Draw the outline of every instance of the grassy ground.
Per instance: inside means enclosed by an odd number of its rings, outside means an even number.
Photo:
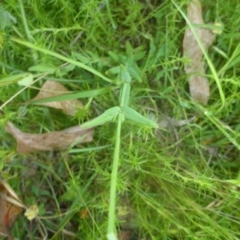
[[[189,96],[187,81],[183,65],[186,60],[182,56],[182,41],[186,24],[176,5],[186,12],[187,0],[157,1],[146,0],[104,1],[91,0],[73,1],[10,0],[1,2],[0,27],[0,53],[1,78],[27,72],[30,67],[40,64],[58,68],[66,62],[78,61],[93,69],[89,71],[77,66],[71,71],[60,70],[43,78],[60,81],[69,89],[77,92],[105,88],[106,92],[97,96],[81,99],[86,107],[73,117],[66,116],[56,110],[34,105],[21,105],[36,95],[37,89],[28,88],[9,102],[7,101],[23,88],[15,83],[3,86],[0,81],[1,110],[5,113],[1,116],[1,157],[0,166],[1,174],[9,183],[26,205],[38,204],[40,208],[39,220],[28,221],[24,216],[20,216],[13,229],[13,235],[18,239],[44,239],[44,228],[48,234],[47,239],[106,239],[106,233],[112,233],[114,213],[116,207],[116,226],[119,233],[133,235],[127,239],[194,239],[198,240],[223,239],[240,239],[239,185],[240,181],[239,162],[239,72],[239,49],[240,1],[202,1],[205,22],[221,21],[224,25],[224,31],[218,36],[209,51],[209,56],[220,79],[220,93],[211,71],[207,70],[211,85],[211,98],[206,108],[192,102]],[[5,132],[4,127],[8,120],[13,121],[22,131],[38,133],[59,130],[90,120],[112,107],[119,105],[119,100],[123,85],[116,81],[116,76],[109,70],[122,64],[127,67],[132,78],[129,106],[145,116],[160,122],[166,116],[181,120],[196,116],[195,120],[181,127],[170,127],[164,130],[155,130],[127,120],[120,124],[117,119],[95,128],[94,141],[83,146],[67,150],[21,155],[15,152],[16,144],[12,136]],[[108,82],[99,75],[93,74],[94,70],[113,81]],[[118,176],[110,174],[115,171],[118,163]],[[34,86],[42,86],[43,79]],[[116,184],[116,195],[113,193]],[[121,127],[121,137],[118,131]]]

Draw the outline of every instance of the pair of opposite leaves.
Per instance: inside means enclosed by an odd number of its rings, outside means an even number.
[[[77,141],[81,143],[91,142],[93,138],[93,128],[85,129],[81,128],[81,126],[76,126],[59,131],[55,131],[43,134],[33,134],[21,132],[18,128],[17,129],[11,121],[6,124],[6,130],[13,135],[17,142],[17,152],[24,154],[36,151],[44,151],[56,149],[63,149],[67,148]],[[52,97],[63,94],[70,93],[64,86],[57,82],[53,81],[46,81],[37,96],[32,100],[39,100],[45,98]],[[51,102],[44,103],[40,104],[58,109],[61,109],[65,114],[70,115],[74,115],[79,108],[80,110],[83,106],[79,100],[67,100]]]
[[[57,132],[53,132],[42,134],[35,134],[23,133],[10,122],[8,122],[5,129],[14,136],[17,141],[17,151],[20,153],[27,153],[35,151],[40,151],[67,148],[76,141],[80,139],[80,142],[88,142],[92,141],[93,129],[82,129],[80,125]],[[208,80],[204,75],[204,66],[202,62],[202,50],[199,45],[195,35],[189,27],[185,32],[183,43],[183,50],[184,56],[188,57],[191,61],[190,63],[185,65],[185,72],[190,75],[188,80],[190,88],[190,93],[193,99],[203,104],[206,104],[209,98],[210,93]],[[37,100],[55,96],[66,93],[69,91],[58,82],[46,81],[39,93],[33,100]],[[75,114],[76,110],[83,107],[81,102],[77,100],[63,100],[65,101],[60,101],[45,103],[41,104],[43,105],[55,108],[60,109],[66,114],[71,115]],[[194,0],[188,5],[187,17],[192,24],[204,24],[202,16],[202,8],[199,0]],[[197,28],[195,32],[203,46],[206,50],[212,43],[215,37],[209,29]]]
[[[199,27],[194,27],[195,33],[189,28],[186,29],[183,41],[183,55],[189,59],[190,59],[190,63],[185,64],[185,72],[189,75],[188,79],[191,97],[200,103],[205,104],[207,103],[210,96],[210,92],[208,79],[205,77],[205,73],[204,66],[202,60],[203,52],[196,38],[198,38],[201,43],[204,50],[207,50],[211,45],[215,39],[215,35],[208,29]],[[202,8],[201,4],[199,0],[194,0],[189,3],[187,11],[187,18],[191,24],[204,25],[202,14]]]

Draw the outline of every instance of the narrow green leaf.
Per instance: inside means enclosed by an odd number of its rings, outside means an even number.
[[[73,149],[70,150],[69,153],[74,153],[87,152],[98,151],[106,148],[112,146],[110,145],[106,145],[102,146],[92,147],[87,148]]]
[[[72,52],[72,54],[73,58],[74,58],[80,61],[85,64],[88,64],[89,62],[89,58],[86,57],[78,53],[74,52]]]
[[[16,24],[17,22],[16,18],[9,12],[8,11],[4,9],[3,5],[1,3],[0,8],[0,30],[4,30],[5,28],[10,27],[12,24]]]
[[[106,122],[113,121],[119,113],[120,111],[120,107],[119,109],[118,105],[107,110],[102,114],[96,118],[85,123],[80,126],[84,128],[89,128],[105,124]]]
[[[120,69],[119,76],[118,75],[119,80],[125,82],[130,83],[131,81],[131,77],[128,72],[126,67],[124,65],[120,65]]]
[[[55,72],[57,67],[55,66],[49,65],[40,64],[33,66],[27,69],[29,70],[27,71],[36,72],[47,73],[45,72],[52,74]]]
[[[142,82],[141,76],[141,72],[138,66],[134,63],[132,63],[132,64],[129,68],[129,72],[133,79],[134,77],[138,82]]]
[[[138,61],[142,59],[144,59],[142,58],[146,55],[146,51],[140,51],[142,52],[138,52],[133,55],[134,59],[134,61]]]
[[[131,55],[132,54],[134,50],[130,42],[128,40],[126,43],[126,51],[127,55]]]
[[[113,82],[112,80],[106,77],[96,70],[88,66],[83,63],[77,61],[57,53],[44,48],[37,46],[34,44],[12,37],[11,40],[12,41],[17,43],[35,50],[54,57],[62,60],[69,63],[84,69],[99,77],[104,80],[108,82]]]
[[[118,67],[114,67],[106,71],[106,74],[109,74],[107,75],[111,74],[115,75],[116,73],[116,75],[120,73],[120,66],[116,66]]]
[[[120,106],[127,106],[129,101],[130,95],[131,85],[130,87],[131,77],[128,72],[125,66],[121,65],[120,68],[119,80],[123,81],[124,82],[123,86],[121,90],[120,97]]]
[[[63,67],[58,68],[57,70],[60,70],[55,72],[57,73],[55,73],[57,77],[61,77],[65,75],[69,72],[70,72],[75,69],[75,65],[71,64],[69,64]]]
[[[131,87],[129,83],[124,83],[123,87],[121,91],[120,98],[120,105],[123,106],[127,106],[129,102],[130,96]]]
[[[95,97],[95,96],[103,94],[111,90],[111,88],[100,88],[102,89],[97,89],[93,90],[78,92],[80,93],[74,93],[64,94],[52,97],[41,99],[27,102],[30,104],[37,104],[49,102],[58,101],[68,100],[80,98]]]
[[[155,122],[143,116],[133,109],[127,106],[123,106],[121,109],[126,118],[127,119],[138,124],[140,124],[155,128],[159,128],[158,124]]]
[[[0,79],[0,86],[3,86],[18,82],[20,80],[21,80],[29,75],[29,73],[21,73],[23,74],[19,74],[11,76],[10,76],[3,78]]]
[[[32,74],[28,74],[27,76],[22,79],[23,80],[18,81],[18,85],[22,86],[26,87],[24,86],[28,86],[33,83],[33,75]]]

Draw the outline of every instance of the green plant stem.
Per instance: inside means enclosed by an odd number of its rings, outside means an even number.
[[[29,29],[26,16],[25,13],[23,4],[22,0],[18,0],[18,1],[20,8],[21,16],[23,23],[25,31],[25,33],[27,37],[28,41],[33,42],[35,41],[30,31],[29,30]],[[36,52],[33,51],[35,50],[30,50],[32,51],[32,55],[33,59],[35,62],[36,64],[37,62],[37,56]]]
[[[120,143],[121,131],[122,115],[121,112],[118,116],[115,145],[114,152],[113,160],[113,164],[111,176],[110,196],[109,210],[108,217],[108,229],[107,236],[108,240],[117,240],[117,238],[115,232],[115,214],[116,198],[116,194],[117,178],[119,161],[120,151]]]
[[[118,28],[117,27],[114,21],[111,13],[109,1],[107,0],[106,3],[107,11],[111,24],[113,28],[114,29]]]
[[[33,38],[29,30],[28,25],[26,19],[26,17],[22,1],[20,0],[18,0],[18,2],[19,4],[22,17],[22,19],[26,35],[27,35],[27,39],[32,42],[33,40]]]

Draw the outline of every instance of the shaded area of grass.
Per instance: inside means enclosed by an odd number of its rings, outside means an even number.
[[[145,116],[161,121],[166,115],[178,119],[189,119],[196,114],[195,121],[179,128],[171,127],[165,130],[154,130],[125,121],[122,125],[120,162],[117,181],[116,224],[118,228],[135,230],[141,239],[239,239],[239,166],[238,162],[239,148],[239,41],[239,3],[231,1],[203,2],[204,17],[206,22],[221,20],[225,27],[223,32],[217,39],[209,50],[209,56],[218,74],[225,97],[224,106],[220,100],[215,80],[208,70],[211,87],[210,103],[204,108],[191,101],[188,94],[188,87],[183,67],[185,60],[182,56],[182,40],[185,28],[185,21],[171,1],[131,1],[109,2],[109,6],[100,1],[29,1],[11,0],[1,6],[17,20],[15,24],[8,23],[0,32],[1,47],[0,53],[1,77],[26,72],[29,67],[39,64],[57,67],[65,63],[60,59],[10,40],[12,36],[18,38],[44,49],[50,50],[72,60],[77,60],[114,81],[110,83],[86,70],[76,67],[71,71],[60,74],[56,72],[44,78],[62,81],[68,89],[78,92],[106,87],[113,88],[110,92],[88,99],[82,99],[85,104],[90,103],[90,108],[78,112],[74,118],[67,117],[55,110],[37,106],[21,106],[21,103],[30,100],[38,90],[29,88],[3,108],[4,114],[1,119],[1,175],[6,178],[27,206],[36,203],[40,206],[40,217],[42,225],[38,221],[29,222],[23,217],[14,225],[14,234],[17,238],[42,239],[43,227],[48,231],[48,239],[105,239],[108,222],[109,193],[113,158],[116,124],[108,123],[96,128],[93,142],[84,146],[76,154],[77,148],[64,152],[39,153],[23,156],[16,153],[13,138],[4,131],[4,125],[8,119],[14,121],[21,130],[28,132],[43,132],[62,129],[92,119],[111,107],[118,105],[119,91],[115,75],[107,72],[111,68],[123,64],[134,70],[130,101],[129,105]],[[0,87],[2,104],[22,88],[15,84]],[[185,12],[188,1],[174,1]],[[25,17],[20,9],[24,9]],[[41,86],[41,80],[36,86]]]

